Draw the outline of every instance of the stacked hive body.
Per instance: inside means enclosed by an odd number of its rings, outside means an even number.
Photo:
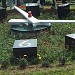
[[[6,16],[6,8],[0,7],[0,20],[4,19]]]
[[[40,16],[40,11],[39,4],[35,3],[27,3],[26,5],[26,9],[27,13],[29,11],[31,11],[33,16]]]
[[[69,15],[70,11],[70,4],[61,4],[63,5],[59,5],[58,8],[58,16],[60,19],[63,18],[67,17]]]

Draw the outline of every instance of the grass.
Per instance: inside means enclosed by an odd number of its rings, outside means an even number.
[[[70,57],[67,58],[67,60],[66,64],[62,67],[63,66],[58,66],[58,62],[57,60],[59,56],[62,56],[62,51],[65,51],[66,53],[65,44],[65,35],[72,33],[75,33],[75,27],[74,23],[57,23],[57,24],[55,23],[51,24],[50,34],[48,31],[49,30],[42,31],[36,36],[38,37],[33,36],[35,35],[31,33],[29,35],[25,34],[23,34],[19,33],[15,38],[14,35],[10,34],[11,28],[12,27],[8,24],[8,20],[12,18],[23,18],[23,16],[17,15],[13,13],[11,13],[3,23],[0,23],[0,62],[1,64],[2,60],[9,59],[11,57],[13,49],[12,48],[15,40],[17,39],[21,40],[19,39],[26,39],[37,38],[38,42],[37,41],[38,46],[37,51],[38,51],[38,55],[39,53],[43,59],[44,55],[48,55],[47,56],[50,60],[52,57],[54,62],[49,65],[52,65],[48,68],[43,68],[42,69],[41,64],[35,65],[29,65],[26,69],[22,70],[20,70],[19,71],[18,66],[12,66],[10,65],[8,69],[4,70],[1,69],[0,71],[0,75],[75,75],[75,65],[74,62],[75,64],[74,60],[73,63],[70,59]],[[37,18],[44,19],[58,19],[57,15],[58,14],[53,12],[47,13],[49,12],[43,11],[46,13],[42,14],[41,12],[41,16]],[[72,18],[67,17],[66,19],[73,19],[71,18],[75,19],[75,17],[73,13],[71,16]]]
[[[63,67],[55,66],[53,65],[52,67],[48,68],[41,68],[37,65],[30,66],[23,70],[21,70],[15,67],[14,66],[9,68],[10,69],[4,70],[0,70],[0,75],[75,75],[75,66],[74,68],[75,65],[73,64],[69,65],[67,65]],[[10,71],[10,72],[9,73],[9,71]]]

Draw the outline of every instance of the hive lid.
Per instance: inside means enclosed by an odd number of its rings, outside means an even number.
[[[71,38],[75,39],[75,34],[74,33],[72,34],[65,35]]]
[[[36,3],[26,3],[26,6],[38,6],[40,4]]]
[[[14,48],[20,48],[33,47],[37,47],[37,39],[28,39],[24,40],[15,40],[13,47]]]
[[[70,4],[68,3],[59,5],[60,6],[66,6]]]

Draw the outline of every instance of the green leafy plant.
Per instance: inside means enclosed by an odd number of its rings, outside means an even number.
[[[45,54],[42,59],[42,67],[49,67],[50,63],[49,60],[50,62],[49,57],[47,54]]]
[[[42,61],[46,60],[44,61],[50,61],[48,62],[53,63],[54,58],[52,54],[48,53],[50,54],[45,54],[42,59]]]
[[[19,61],[19,58],[14,57],[16,56],[11,56],[9,60],[10,64],[13,65],[18,65]]]
[[[37,58],[30,58],[30,60],[29,60],[31,65],[35,65],[39,63],[39,59]]]
[[[58,61],[60,66],[64,66],[66,62],[67,58],[66,55],[66,51],[65,50],[61,50],[58,55]]]
[[[73,62],[75,59],[75,46],[73,45],[72,45],[70,50],[68,50],[68,54],[70,57]]]
[[[19,64],[19,68],[22,69],[26,68],[28,64],[28,61],[26,59],[22,58],[21,60],[20,58]]]
[[[75,59],[75,53],[72,53],[71,58],[74,62]]]
[[[5,69],[9,67],[9,61],[7,60],[3,60],[1,66],[2,69]]]
[[[42,60],[42,67],[47,67],[48,69],[49,65],[49,61],[44,60],[43,62]]]
[[[59,58],[59,65],[61,66],[65,65],[66,60],[64,59],[66,58],[61,58],[63,57]]]

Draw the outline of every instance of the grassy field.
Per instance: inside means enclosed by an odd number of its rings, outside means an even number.
[[[69,64],[63,67],[56,66],[52,66],[49,68],[42,68],[38,66],[40,65],[35,65],[27,67],[27,68],[22,70],[18,69],[15,67],[14,66],[9,68],[10,69],[4,70],[0,70],[0,75],[75,75],[75,65],[71,63],[72,64]]]
[[[11,65],[6,69],[4,69],[4,70],[0,68],[0,75],[75,75],[75,61],[71,59],[71,57],[70,53],[67,53],[67,49],[65,49],[65,35],[72,33],[75,33],[75,24],[73,23],[55,23],[51,24],[50,33],[48,30],[42,31],[37,35],[37,37],[33,34],[35,33],[30,33],[26,34],[26,33],[24,34],[20,33],[16,34],[18,35],[10,34],[11,30],[11,26],[12,25],[8,24],[8,20],[12,18],[22,18],[24,17],[19,15],[12,13],[8,15],[6,21],[5,19],[3,23],[0,23],[0,64],[3,60],[7,59],[9,60],[12,55],[13,50],[12,48],[15,40],[17,39],[21,40],[19,39],[28,39],[37,38],[38,47],[37,50],[38,54],[40,54],[43,61],[45,59],[45,55],[46,57],[49,61],[52,60],[53,60],[53,62],[49,62],[50,66],[47,68],[45,68],[41,67],[41,63],[43,62],[41,62],[36,65],[29,65],[25,68],[27,69],[20,70],[18,67],[18,64],[17,66],[13,66]],[[46,12],[44,9],[43,13],[41,13],[40,17],[37,18],[44,19],[58,19],[56,11],[54,12],[53,12],[54,10],[49,11],[51,12]],[[59,61],[57,60],[61,57],[65,57],[66,58],[66,62],[64,66],[59,66]],[[65,19],[75,19],[75,13],[73,12],[71,12],[71,15]]]

